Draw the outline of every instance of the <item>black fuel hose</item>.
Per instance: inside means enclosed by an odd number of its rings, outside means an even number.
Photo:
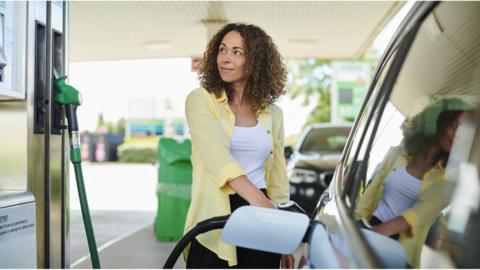
[[[224,216],[214,217],[203,221],[199,223],[182,237],[176,245],[170,254],[165,263],[163,267],[165,269],[172,269],[174,266],[178,258],[181,254],[185,248],[197,235],[213,230],[218,229],[222,229],[225,225],[230,215],[226,215]]]

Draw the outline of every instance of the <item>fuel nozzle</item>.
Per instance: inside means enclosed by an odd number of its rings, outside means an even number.
[[[77,113],[76,115],[77,106],[81,105],[82,99],[81,95],[78,90],[77,90],[72,86],[66,83],[67,76],[63,76],[59,77],[57,72],[54,70],[54,80],[55,78],[54,84],[57,90],[57,94],[55,97],[55,101],[65,106],[66,115],[68,123],[68,127],[69,133],[79,130],[78,126]]]
[[[57,93],[54,99],[57,103],[61,104],[65,107],[65,111],[68,124],[68,129],[70,140],[70,148],[75,151],[71,151],[71,158],[72,162],[77,163],[81,162],[80,154],[80,141],[79,128],[77,116],[77,108],[82,102],[82,97],[79,91],[72,86],[66,83],[67,76],[59,76],[58,72],[54,69],[53,73],[54,81],[54,85],[57,91]]]

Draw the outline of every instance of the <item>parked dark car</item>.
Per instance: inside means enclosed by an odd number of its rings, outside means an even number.
[[[322,123],[308,126],[301,135],[297,143],[296,150],[290,155],[287,167],[287,172],[290,184],[290,195],[291,199],[299,204],[308,214],[312,213],[318,200],[318,198],[329,185],[348,137],[352,124],[348,123]]]
[[[480,160],[480,33],[480,2],[416,2],[398,29],[379,63],[365,99],[329,186],[319,198],[315,212],[309,222],[305,222],[305,215],[252,207],[241,209],[268,213],[255,216],[254,228],[250,231],[239,231],[245,234],[267,227],[262,234],[273,233],[256,244],[261,250],[288,252],[295,249],[303,239],[306,243],[298,268],[480,268],[480,180],[479,176]],[[375,179],[386,177],[401,167],[411,176],[419,173],[409,171],[409,166],[415,162],[421,162],[429,169],[418,179],[418,195],[406,211],[397,217],[408,224],[394,240],[387,231],[381,232],[360,221],[358,214],[363,210],[360,206],[363,199],[374,200],[376,196],[383,196],[383,191],[371,194],[371,188],[377,187]],[[412,155],[404,153],[409,134],[420,123],[424,123],[420,128],[437,134],[429,142],[416,141],[418,149],[442,140],[441,149],[445,151],[445,145],[449,145],[449,156],[439,156],[443,159],[412,159]],[[440,113],[447,110],[461,112],[447,122],[440,120]],[[432,114],[423,114],[432,105],[444,100],[456,100],[451,103],[446,102]],[[242,235],[239,239],[251,239],[253,243],[257,238]],[[290,236],[292,230],[301,231],[301,235]],[[431,121],[424,121],[421,116],[433,117]],[[265,239],[272,240],[272,244],[265,245]],[[421,231],[429,234],[417,237]],[[399,199],[390,205],[398,206]],[[446,129],[437,128],[446,124]],[[252,213],[242,213],[248,217]]]

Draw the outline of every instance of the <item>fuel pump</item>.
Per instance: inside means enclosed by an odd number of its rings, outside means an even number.
[[[90,216],[88,203],[83,178],[83,174],[81,164],[80,139],[77,116],[77,107],[81,105],[82,100],[81,95],[75,88],[65,82],[68,76],[59,77],[58,73],[54,69],[54,76],[55,80],[54,84],[58,92],[54,101],[64,106],[68,124],[68,130],[70,142],[70,159],[74,167],[75,174],[81,208],[90,254],[92,265],[96,269],[100,268],[100,263],[93,229]]]

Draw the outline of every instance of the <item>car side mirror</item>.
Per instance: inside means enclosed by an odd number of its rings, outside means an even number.
[[[293,153],[293,148],[290,146],[285,146],[284,149],[284,155],[285,159],[287,159],[288,160],[291,156]]]
[[[251,206],[243,206],[233,212],[225,225],[221,239],[227,243],[238,246],[253,249],[283,254],[292,254],[301,243],[306,233],[309,226],[309,218],[304,214],[275,209]]]

